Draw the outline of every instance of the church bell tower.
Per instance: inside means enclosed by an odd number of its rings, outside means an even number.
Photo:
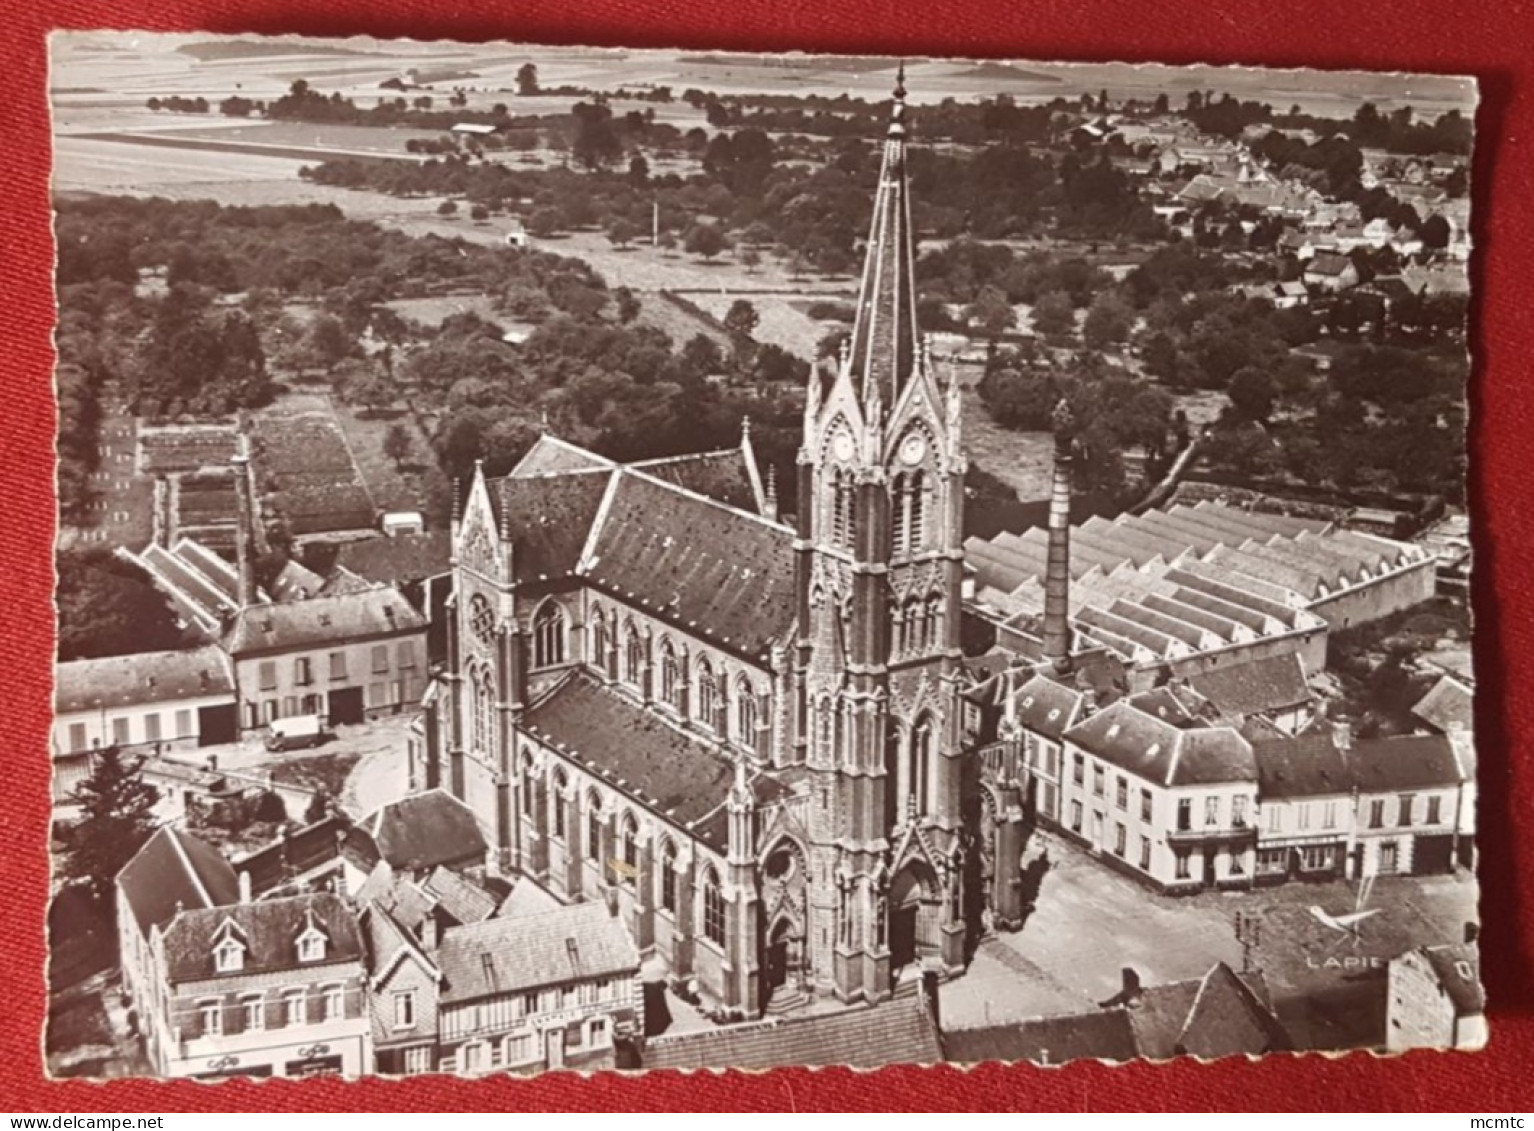
[[[914,239],[906,170],[906,109],[903,67],[886,138],[852,333],[829,380],[812,373],[804,412],[797,499],[797,741],[813,782],[808,827],[811,880],[809,950],[816,987],[846,1000],[887,998],[897,977],[916,970],[956,968],[962,956],[958,677],[963,549],[963,475],[959,389],[954,381],[941,385],[916,320]]]

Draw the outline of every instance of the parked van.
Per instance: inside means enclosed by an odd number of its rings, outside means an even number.
[[[314,747],[322,744],[329,736],[322,716],[314,714],[275,719],[268,726],[265,745],[268,750],[281,751]]]

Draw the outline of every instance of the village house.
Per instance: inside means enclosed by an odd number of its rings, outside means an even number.
[[[1459,856],[1462,823],[1465,819],[1465,770],[1447,736],[1429,735],[1353,740],[1342,730],[1339,735],[1353,780],[1357,799],[1356,839],[1351,875],[1431,874],[1452,871]]]
[[[1254,880],[1259,885],[1298,879],[1326,880],[1346,875],[1354,837],[1353,778],[1330,728],[1311,733],[1254,743],[1260,802],[1259,842]]]
[[[247,605],[234,615],[223,644],[234,665],[241,730],[250,731],[280,718],[312,714],[323,715],[331,725],[361,722],[369,718],[404,712],[417,706],[427,683],[426,619],[394,588],[383,587],[283,604]]]
[[[1303,277],[1305,283],[1323,290],[1335,292],[1347,289],[1357,285],[1359,281],[1357,266],[1346,255],[1332,252],[1318,252],[1307,263]]]
[[[1207,1059],[1238,1055],[1254,1056],[1293,1048],[1293,1040],[1277,1017],[1266,982],[1259,973],[1239,973],[1219,962],[1204,977],[1144,988],[1132,971],[1126,971],[1124,991],[1096,1011],[969,1029],[947,1029],[942,1037],[945,1060],[962,1065],[994,1060],[1056,1065],[1082,1057],[1121,1063],[1141,1058],[1160,1060],[1189,1055]]]
[[[342,898],[327,892],[252,902],[248,876],[242,878],[213,848],[189,835],[168,827],[158,831],[116,878],[122,982],[157,1075],[164,1077],[359,1075],[371,1068],[363,947],[356,920]]]
[[[1485,994],[1480,982],[1478,949],[1472,944],[1450,944],[1417,948],[1394,959],[1389,964],[1386,1015],[1386,1047],[1394,1053],[1421,1047],[1475,1051],[1484,1047],[1488,1039],[1485,1011]]]
[[[359,822],[358,829],[372,841],[377,857],[395,873],[414,879],[423,879],[440,867],[462,872],[476,872],[484,869],[488,848],[487,841],[474,813],[465,804],[442,789],[435,788],[398,799],[383,806]]]
[[[1063,781],[1063,831],[1109,863],[1167,892],[1250,885],[1256,844],[1256,776],[1251,747],[1234,728],[1197,726],[1181,728],[1121,699],[1072,727],[1064,736],[1068,770]]]
[[[612,905],[599,901],[445,927],[438,916],[424,913],[415,932],[379,903],[370,904],[365,914],[371,947],[373,1004],[372,1017],[380,1073],[405,1074],[439,1070],[471,1075],[500,1071],[531,1072],[564,1067],[594,1069],[615,1067],[617,1045],[643,1035],[643,999],[638,983],[640,955]]]
[[[93,752],[107,746],[152,752],[191,748],[233,740],[235,732],[235,695],[230,665],[225,655],[213,646],[184,651],[168,651],[62,662],[57,665],[51,742],[54,760],[53,796],[56,802],[65,802],[90,771]]]

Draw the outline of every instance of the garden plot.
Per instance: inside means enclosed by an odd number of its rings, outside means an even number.
[[[258,482],[268,505],[294,536],[311,535],[373,528],[376,515],[376,506],[354,462],[344,434],[323,398],[290,398],[285,409],[265,412],[256,418],[252,432],[253,452]],[[301,404],[316,404],[317,408],[297,408]]]
[[[234,476],[230,473],[209,471],[179,475],[171,486],[174,521],[173,537],[188,537],[215,549],[233,548],[237,530],[237,501]]]
[[[237,452],[237,436],[234,427],[225,426],[161,429],[141,429],[138,436],[141,470],[148,475],[162,475],[196,471],[226,465]]]
[[[398,409],[367,411],[335,405],[334,416],[345,436],[356,467],[374,502],[380,510],[426,510],[433,493],[444,498],[448,490],[446,480],[436,466],[432,448],[411,413]],[[403,428],[410,440],[409,452],[397,463],[384,449],[385,437],[396,424]]]

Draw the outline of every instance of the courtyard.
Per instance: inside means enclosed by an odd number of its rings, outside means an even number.
[[[1243,947],[1237,936],[1237,916],[1244,915],[1257,925],[1249,966],[1262,974],[1280,1016],[1301,1047],[1346,1048],[1379,1041],[1385,967],[1390,959],[1417,946],[1462,941],[1467,924],[1477,921],[1475,884],[1469,874],[1381,878],[1361,905],[1357,885],[1346,881],[1177,897],[1162,896],[1093,859],[1075,845],[1042,831],[1035,839],[1051,861],[1034,910],[1018,933],[998,934],[982,943],[965,975],[942,989],[944,1027],[961,1029],[1092,1010],[1122,989],[1125,969],[1132,969],[1146,985],[1200,978],[1218,961],[1243,969]],[[1333,916],[1360,910],[1373,911],[1352,939],[1324,926],[1313,907]]]

